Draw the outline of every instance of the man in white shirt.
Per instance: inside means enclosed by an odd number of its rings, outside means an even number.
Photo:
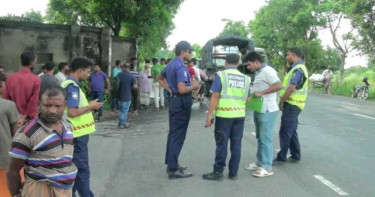
[[[324,80],[324,84],[325,92],[328,94],[330,94],[331,85],[331,81],[333,77],[332,66],[328,66],[328,68],[327,69],[323,71]]]
[[[244,62],[246,62],[251,71],[255,72],[254,87],[253,86],[254,92],[252,98],[257,97],[261,97],[262,101],[262,109],[259,113],[254,111],[254,120],[256,128],[256,137],[258,141],[258,147],[256,156],[258,161],[249,164],[249,166],[245,169],[252,170],[257,170],[252,174],[257,177],[264,177],[273,175],[272,167],[273,157],[273,129],[279,108],[277,102],[277,96],[276,92],[282,88],[281,82],[277,75],[277,72],[271,67],[265,64],[262,56],[255,52],[251,52],[246,55]]]
[[[68,63],[64,62],[60,62],[58,65],[59,72],[54,76],[59,80],[60,84],[62,84],[62,82],[66,80],[67,76],[69,73],[69,68]]]
[[[194,80],[198,81],[198,82],[202,81],[202,76],[204,80],[207,76],[196,64],[197,59],[193,58],[192,59],[188,61],[189,66],[191,66],[194,70],[195,75],[194,76]],[[197,99],[202,102],[204,97],[204,96],[202,97],[203,94],[202,91],[204,87],[205,86],[201,86],[199,90],[193,92],[193,97]]]

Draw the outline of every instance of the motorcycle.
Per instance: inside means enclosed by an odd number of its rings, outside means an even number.
[[[362,82],[366,84],[362,85],[355,85],[355,86],[351,91],[351,95],[353,98],[358,97],[356,98],[365,100],[368,98],[369,94],[369,88],[370,84],[368,82],[368,78],[366,77],[364,78],[363,78]]]

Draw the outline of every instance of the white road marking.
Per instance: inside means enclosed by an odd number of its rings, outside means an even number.
[[[252,135],[255,136],[256,136],[255,132],[251,132]]]
[[[336,192],[337,193],[342,196],[346,196],[349,195],[349,194],[342,190],[342,189],[335,185],[331,182],[323,177],[324,176],[318,175],[314,175],[314,177],[320,181],[325,185]]]
[[[373,117],[368,116],[360,114],[355,113],[355,115],[367,118],[372,119],[374,119],[375,121],[375,118]]]
[[[346,105],[350,105],[358,107],[359,106],[361,105],[355,104],[344,102],[339,102]]]

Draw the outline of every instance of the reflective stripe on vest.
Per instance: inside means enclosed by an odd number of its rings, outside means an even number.
[[[298,64],[289,71],[285,77],[283,81],[283,87],[281,91],[280,92],[280,97],[283,97],[284,94],[289,85],[293,75],[293,72],[298,69],[302,70],[302,72],[306,80],[303,86],[300,90],[295,90],[286,101],[288,103],[292,105],[294,105],[300,108],[300,109],[304,109],[305,103],[307,97],[308,89],[308,82],[309,84],[308,77],[308,72],[304,64]]]
[[[220,78],[222,86],[222,89],[220,93],[220,97],[216,108],[215,115],[219,117],[230,118],[245,117],[245,110],[246,100],[249,94],[249,88],[251,80],[248,76],[244,75],[236,69],[228,69],[224,71],[220,71],[217,73]]]
[[[68,108],[66,108],[64,112],[66,119],[70,120],[73,125],[73,135],[75,138],[89,134],[95,132],[95,125],[93,116],[91,112],[92,111],[89,111],[79,116],[75,117],[68,117]],[[72,84],[77,87],[79,88],[79,104],[78,108],[82,108],[88,106],[89,104],[84,93],[74,81],[68,79],[63,82],[61,86],[65,89],[68,85]]]

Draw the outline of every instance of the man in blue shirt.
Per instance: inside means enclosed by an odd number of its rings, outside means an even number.
[[[120,104],[119,121],[118,127],[121,129],[126,129],[129,127],[126,123],[127,118],[130,105],[131,105],[132,95],[132,90],[137,89],[137,85],[136,80],[129,71],[130,65],[128,64],[124,64],[123,69],[121,73],[117,75],[117,79],[119,80],[119,85],[117,98]]]
[[[295,163],[300,161],[301,157],[300,144],[298,138],[297,129],[298,121],[298,117],[302,109],[288,102],[288,98],[292,95],[294,91],[302,89],[307,79],[307,73],[303,73],[302,69],[299,68],[295,70],[294,69],[292,77],[285,93],[281,98],[279,103],[279,107],[282,112],[281,123],[279,134],[280,146],[280,150],[277,155],[273,162],[274,164],[278,164],[282,163],[286,161]],[[297,48],[290,48],[287,53],[286,59],[291,65],[290,69],[300,64],[305,64],[302,60],[303,54],[301,49]],[[288,149],[290,151],[291,157],[287,158]]]
[[[237,178],[238,169],[241,156],[241,143],[243,134],[245,118],[245,106],[246,102],[250,97],[250,85],[251,79],[238,71],[237,68],[239,65],[240,56],[236,54],[227,54],[225,60],[225,70],[218,72],[214,79],[210,92],[212,93],[205,126],[210,127],[213,123],[212,115],[215,110],[215,118],[216,120],[214,133],[216,145],[215,158],[215,162],[213,166],[213,172],[205,174],[203,174],[202,178],[208,180],[221,180],[223,176],[223,172],[226,165],[227,152],[228,148],[228,142],[230,141],[231,156],[229,162],[229,170],[228,177],[233,180]]]
[[[95,64],[91,60],[81,57],[77,57],[71,62],[70,67],[70,76],[67,77],[68,80],[72,80],[75,84],[67,85],[65,89],[67,93],[67,105],[68,111],[67,116],[73,118],[79,117],[91,112],[92,110],[96,110],[103,106],[103,102],[98,102],[98,99],[90,102],[88,106],[83,107],[79,107],[80,97],[80,85],[79,81],[85,80],[89,79],[91,67]],[[84,135],[79,137],[74,138],[74,145],[73,162],[78,169],[77,177],[74,183],[73,190],[73,195],[74,197],[77,190],[80,196],[85,196],[89,197],[94,196],[90,188],[90,173],[88,157],[88,147],[89,135]]]
[[[94,72],[90,75],[88,88],[89,88],[90,95],[91,99],[98,99],[99,103],[104,101],[104,95],[108,93],[110,86],[110,82],[108,76],[103,72],[98,64],[96,64],[93,68]],[[103,113],[103,107],[102,107],[98,109],[97,120],[99,122],[101,117]]]
[[[191,54],[193,49],[189,43],[185,41],[181,41],[176,45],[175,50],[176,58],[169,63],[166,68],[157,78],[157,80],[162,87],[172,93],[169,109],[169,130],[166,153],[165,164],[167,164],[167,170],[169,178],[170,179],[191,177],[193,174],[185,172],[186,168],[179,165],[178,162],[178,158],[182,148],[186,135],[191,113],[192,100],[191,95],[192,91],[199,89],[200,85],[197,81],[191,82],[189,72],[183,62],[191,59]]]

